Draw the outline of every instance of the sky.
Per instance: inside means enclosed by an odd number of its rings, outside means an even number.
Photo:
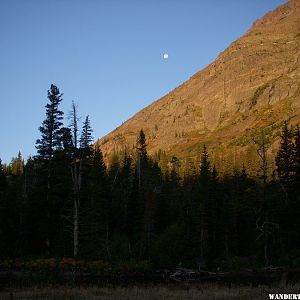
[[[279,0],[125,0],[0,0],[0,157],[5,164],[20,151],[25,159],[30,155],[36,155],[35,142],[41,136],[38,129],[45,117],[45,106],[47,102],[47,91],[54,83],[64,95],[61,107],[67,117],[72,101],[76,103],[83,122],[86,115],[90,116],[95,140],[103,136],[124,122],[140,110],[166,94],[213,61],[222,51],[249,29],[254,21],[286,1]],[[164,60],[164,54],[168,54],[168,58]],[[69,121],[65,118],[66,126]]]

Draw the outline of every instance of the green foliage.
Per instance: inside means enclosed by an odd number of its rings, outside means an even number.
[[[19,152],[17,157],[12,158],[9,168],[12,175],[22,175],[24,170],[24,161],[22,157],[21,152]]]
[[[115,234],[112,236],[111,245],[111,256],[113,261],[118,262],[122,261],[126,261],[130,260],[131,256],[130,250],[129,247],[130,243],[126,235]]]
[[[243,271],[247,269],[249,269],[258,268],[256,267],[260,266],[248,257],[234,256],[233,257],[226,261],[225,260],[221,261],[219,265],[222,270],[231,271]]]
[[[297,125],[294,134],[294,148],[293,157],[294,175],[294,188],[299,191],[299,186],[300,185],[296,184],[300,182],[300,129],[299,125]]]
[[[286,253],[284,255],[280,262],[285,265],[287,265],[291,267],[298,268],[300,267],[300,249],[293,249],[291,250],[290,250]]]
[[[83,257],[91,259],[98,259],[109,258],[110,254],[106,246],[108,242],[107,237],[109,233],[109,212],[110,206],[108,190],[109,191],[106,175],[106,167],[104,163],[102,153],[99,147],[97,145],[94,149],[90,158],[90,163],[87,184],[87,192],[85,201],[82,205],[82,215],[81,246],[80,252]]]
[[[80,141],[80,148],[84,149],[88,149],[90,146],[93,140],[92,133],[93,131],[91,127],[90,122],[89,116],[86,116],[83,126]]]
[[[147,152],[146,148],[147,146],[146,141],[146,137],[144,131],[141,129],[137,139],[137,145],[138,155],[141,161],[141,162],[145,162],[147,159]]]
[[[4,189],[6,185],[6,179],[3,168],[2,161],[0,158],[0,196],[3,196]]]
[[[18,267],[48,272],[60,270],[70,271],[75,268],[101,274],[116,274],[120,272],[146,272],[153,269],[152,261],[156,267],[176,267],[180,262],[184,266],[207,268],[223,267],[236,270],[255,265],[284,263],[293,266],[298,266],[297,256],[300,248],[300,201],[299,197],[300,159],[300,131],[298,127],[294,130],[285,123],[282,131],[280,148],[276,159],[277,175],[268,176],[268,144],[276,134],[277,124],[264,126],[262,131],[247,131],[241,142],[237,139],[233,142],[252,143],[245,151],[247,159],[241,160],[239,154],[232,150],[214,153],[204,145],[201,152],[191,143],[191,156],[183,161],[160,150],[152,158],[147,151],[146,135],[142,129],[139,133],[136,146],[132,151],[124,150],[112,154],[107,168],[99,145],[92,146],[92,133],[89,118],[85,118],[79,149],[74,135],[77,135],[77,111],[73,112],[73,128],[65,128],[62,123],[62,113],[58,108],[62,98],[58,88],[52,85],[48,95],[49,102],[46,107],[46,118],[40,129],[42,136],[37,143],[38,155],[25,163],[20,153],[4,171],[0,160],[0,257],[10,256],[15,258],[29,256],[37,258],[21,263]],[[78,234],[79,253],[75,253],[76,229]],[[257,90],[255,97],[260,97],[267,85]],[[10,268],[15,267],[9,260],[1,265]]]
[[[153,266],[149,261],[145,260],[138,260],[133,259],[121,262],[120,262],[114,266],[114,271],[117,273],[125,274],[132,273],[148,272],[152,270],[153,270]]]
[[[185,259],[187,255],[186,255],[189,250],[186,239],[185,229],[182,224],[173,224],[166,228],[164,232],[159,236],[153,245],[151,250],[153,259],[155,263],[158,267],[175,267]]]
[[[264,84],[256,89],[254,94],[250,101],[251,105],[250,109],[251,108],[252,109],[257,103],[258,98],[262,95],[265,90],[269,85],[269,83],[265,83],[267,84]]]
[[[58,150],[61,146],[61,128],[63,124],[62,122],[63,116],[63,112],[59,109],[59,105],[62,100],[62,95],[59,90],[56,86],[52,84],[48,93],[48,98],[49,102],[46,106],[46,118],[43,122],[39,129],[42,135],[42,137],[36,141],[36,146],[39,158],[46,160],[51,160],[55,150]]]
[[[285,122],[282,130],[280,148],[276,156],[276,160],[277,172],[279,178],[282,182],[285,187],[285,188],[289,188],[290,185],[294,175],[295,169],[295,164],[293,155],[295,151],[295,145],[294,145],[292,140],[293,134],[291,130],[289,130],[287,121]]]

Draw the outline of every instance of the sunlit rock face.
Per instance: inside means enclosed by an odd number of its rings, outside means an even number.
[[[300,0],[292,0],[257,20],[246,34],[234,42],[218,56],[216,60],[208,66],[194,75],[184,83],[149,106],[139,112],[119,127],[98,141],[105,156],[113,150],[118,151],[126,146],[132,147],[141,128],[145,130],[148,141],[148,150],[151,154],[159,149],[171,152],[180,157],[195,155],[192,149],[201,143],[208,143],[211,149],[226,148],[234,147],[240,149],[246,147],[251,136],[263,128],[268,128],[272,131],[271,135],[275,142],[283,121],[289,119],[291,124],[299,123],[300,119],[300,58],[299,54],[300,44]]]

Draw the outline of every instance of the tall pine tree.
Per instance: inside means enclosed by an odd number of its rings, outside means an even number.
[[[292,131],[288,128],[288,124],[286,121],[282,129],[280,147],[278,152],[276,156],[276,160],[277,172],[280,182],[281,181],[283,189],[288,193],[288,192],[290,188],[294,173],[295,170],[294,165],[293,156],[294,152],[293,135]]]
[[[45,177],[44,181],[45,185],[41,196],[45,205],[44,206],[44,220],[43,224],[39,224],[44,228],[45,238],[45,248],[46,254],[50,254],[54,232],[53,227],[49,226],[54,220],[53,211],[55,211],[52,196],[55,192],[52,186],[53,174],[55,167],[53,160],[56,151],[61,149],[62,143],[62,128],[63,112],[58,108],[62,100],[62,95],[57,87],[52,84],[48,93],[48,102],[46,106],[46,117],[39,129],[41,133],[41,138],[36,141],[37,157],[41,165],[40,176]]]
[[[62,95],[59,90],[56,86],[52,84],[48,93],[48,98],[49,102],[46,106],[46,119],[43,121],[42,126],[39,127],[42,137],[36,141],[36,145],[38,157],[44,161],[50,162],[53,157],[55,151],[60,147],[61,143],[61,138],[62,134],[61,132],[63,116],[63,111],[59,110],[59,106],[62,100]]]

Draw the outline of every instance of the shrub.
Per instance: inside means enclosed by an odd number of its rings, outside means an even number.
[[[178,265],[185,257],[187,252],[190,252],[186,249],[185,236],[185,231],[183,226],[178,224],[174,224],[166,228],[164,232],[158,237],[153,246],[151,251],[154,262],[160,267],[164,266],[165,267],[173,267]]]

